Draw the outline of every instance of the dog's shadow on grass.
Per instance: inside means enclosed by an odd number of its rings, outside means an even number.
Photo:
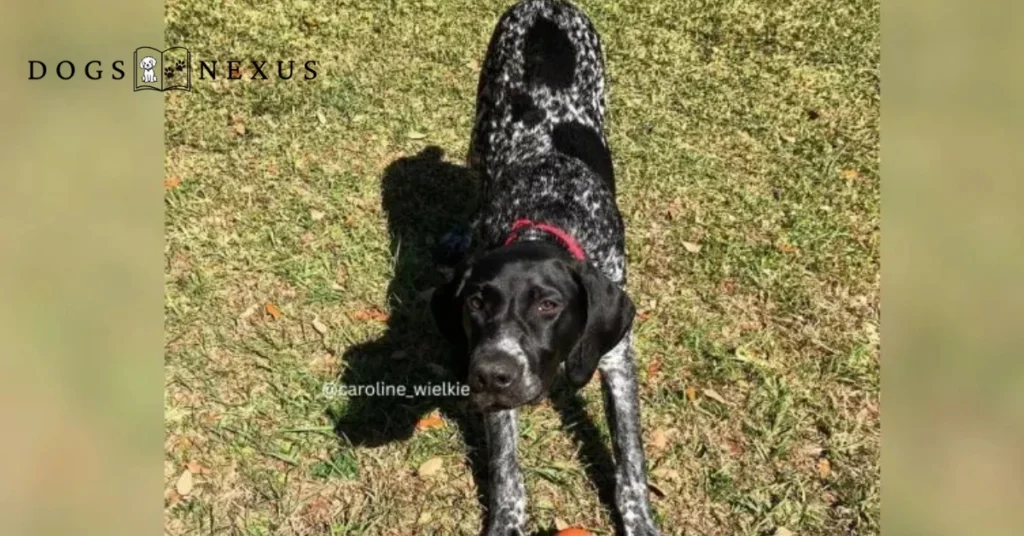
[[[389,316],[385,333],[376,339],[349,347],[342,357],[342,372],[337,384],[347,396],[327,410],[343,448],[350,446],[374,447],[411,439],[418,422],[437,407],[448,421],[456,423],[468,447],[470,465],[479,490],[486,479],[485,439],[479,418],[466,409],[464,398],[452,393],[430,394],[417,393],[417,388],[457,388],[459,384],[448,366],[449,352],[447,345],[435,326],[429,307],[429,291],[444,280],[438,269],[435,244],[450,230],[466,224],[474,206],[476,187],[471,172],[464,166],[445,161],[441,148],[431,146],[412,156],[399,158],[388,165],[381,180],[381,202],[387,218],[394,272],[387,293]],[[364,389],[362,393],[353,393],[356,387]]]
[[[387,217],[391,251],[394,261],[393,276],[388,288],[389,316],[385,333],[379,338],[350,347],[343,355],[343,371],[337,383],[350,395],[357,386],[374,389],[373,397],[365,391],[358,396],[347,396],[342,404],[332,404],[327,413],[344,448],[351,446],[375,447],[412,438],[418,422],[435,408],[457,426],[468,451],[469,462],[481,506],[487,508],[487,464],[485,435],[479,415],[469,410],[464,397],[451,394],[417,394],[416,388],[460,385],[448,366],[449,350],[430,314],[428,291],[444,281],[438,265],[454,265],[458,259],[438,257],[438,241],[450,231],[466,225],[476,204],[476,182],[468,168],[444,161],[442,149],[431,146],[414,156],[400,158],[386,167],[381,184],[382,205]],[[581,458],[606,507],[613,511],[613,465],[607,448],[576,393],[560,390],[552,400],[566,427],[580,447]]]

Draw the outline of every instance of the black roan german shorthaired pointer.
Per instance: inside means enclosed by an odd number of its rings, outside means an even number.
[[[576,388],[587,384],[599,368],[616,464],[615,506],[625,535],[658,535],[649,505],[639,416],[636,365],[630,337],[635,308],[627,295],[623,221],[616,204],[613,167],[604,129],[604,67],[599,37],[587,16],[574,6],[557,0],[522,0],[502,15],[491,38],[478,87],[477,112],[468,161],[481,180],[480,202],[471,226],[473,248],[455,270],[451,281],[437,288],[430,302],[436,322],[453,347],[459,374],[470,386],[470,404],[483,413],[489,449],[490,499],[485,534],[516,535],[524,533],[526,497],[517,455],[517,407],[543,399],[560,373]]]

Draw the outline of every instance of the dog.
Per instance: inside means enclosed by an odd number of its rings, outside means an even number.
[[[155,83],[157,80],[154,70],[157,63],[154,57],[146,56],[140,61],[140,66],[143,70],[142,81],[146,83]]]
[[[587,15],[572,5],[558,0],[520,0],[500,17],[490,41],[478,84],[476,116],[469,151],[469,165],[480,178],[479,204],[471,225],[474,248],[430,298],[434,320],[452,347],[457,375],[470,386],[469,403],[483,413],[490,476],[489,505],[484,534],[515,535],[524,533],[526,501],[522,475],[516,457],[517,407],[542,400],[560,375],[576,388],[584,386],[599,369],[607,416],[613,436],[616,481],[615,504],[621,528],[626,535],[658,535],[649,504],[639,413],[635,359],[630,338],[636,309],[624,290],[626,279],[624,225],[616,203],[612,161],[604,129],[605,96],[604,65],[599,37]]]

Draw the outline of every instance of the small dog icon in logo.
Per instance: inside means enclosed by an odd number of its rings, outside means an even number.
[[[154,69],[157,63],[156,59],[150,56],[146,56],[140,61],[140,66],[143,70],[142,81],[146,83],[153,83],[157,82],[157,78]]]
[[[163,91],[174,90],[191,91],[191,55],[187,48],[181,47],[173,47],[163,50],[150,47],[138,47],[135,52],[135,76],[134,91],[147,90]]]

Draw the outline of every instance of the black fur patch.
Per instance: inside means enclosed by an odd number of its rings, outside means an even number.
[[[614,182],[613,167],[609,150],[605,147],[599,135],[593,130],[577,122],[568,122],[557,125],[554,129],[552,135],[552,141],[555,149],[564,154],[578,158],[584,162],[589,168],[602,177],[611,185],[614,192]]]
[[[546,118],[546,112],[536,106],[532,99],[528,94],[522,93],[515,93],[511,100],[512,107],[511,112],[512,120],[521,122],[528,127],[534,127]]]
[[[577,62],[577,51],[575,45],[564,32],[553,22],[540,16],[527,33],[525,44],[525,82],[531,86],[545,85],[553,89],[565,89],[572,85]]]

